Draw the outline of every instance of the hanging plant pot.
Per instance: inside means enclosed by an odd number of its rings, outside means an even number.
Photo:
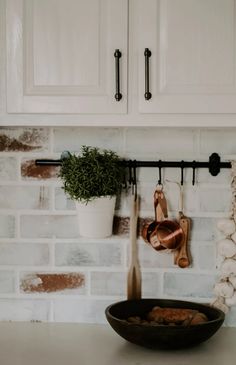
[[[121,160],[115,152],[108,150],[100,150],[96,147],[82,146],[80,155],[70,154],[69,152],[63,157],[59,175],[62,179],[64,191],[76,204],[78,214],[80,235],[84,237],[98,238],[111,237],[116,196],[120,193],[124,179],[124,166],[120,165]]]
[[[112,234],[113,218],[114,214],[116,197],[105,196],[96,198],[90,202],[86,203],[76,202],[76,206],[78,218],[79,230],[81,236],[89,238],[103,238],[111,236]]]

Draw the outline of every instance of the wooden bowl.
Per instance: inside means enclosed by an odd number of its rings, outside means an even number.
[[[192,302],[175,300],[155,299],[141,299],[139,300],[128,300],[115,303],[107,307],[105,312],[107,320],[111,326],[121,337],[130,342],[144,347],[156,349],[160,348],[169,349],[174,349],[188,347],[198,344],[210,338],[220,328],[224,321],[225,315],[221,310],[202,304]],[[185,308],[197,310],[203,313],[208,317],[209,321],[189,327],[179,326],[158,325],[158,326],[130,323],[126,321],[128,317],[137,316],[143,317],[155,306],[174,308]]]

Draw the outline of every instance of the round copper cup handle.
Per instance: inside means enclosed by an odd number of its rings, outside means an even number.
[[[150,237],[153,231],[155,231],[156,225],[157,227],[158,222],[154,221],[149,224],[145,224],[142,229],[142,236],[144,240],[146,243],[150,243]]]
[[[143,229],[142,230],[142,236],[145,242],[152,246],[155,250],[162,250],[167,249],[161,245],[157,238],[156,233],[156,228],[159,223],[155,221],[154,221],[149,224],[144,225]]]

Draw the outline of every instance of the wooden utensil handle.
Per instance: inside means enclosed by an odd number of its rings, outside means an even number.
[[[140,201],[139,196],[132,195],[131,198],[131,209],[130,228],[130,237],[132,254],[132,258],[136,260],[137,254],[137,245],[136,241],[137,237],[137,227],[138,217],[139,207]]]
[[[179,222],[180,225],[183,230],[184,234],[183,240],[181,246],[178,259],[177,258],[177,263],[179,267],[184,268],[189,266],[190,264],[190,258],[188,254],[187,245],[189,237],[190,225],[190,219],[184,216],[182,216]]]

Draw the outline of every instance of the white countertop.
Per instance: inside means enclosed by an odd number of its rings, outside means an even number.
[[[62,324],[58,323],[54,324],[38,323],[3,323],[0,323],[0,365],[115,365],[206,365],[234,365],[236,362],[236,328],[222,328],[210,339],[206,342],[196,347],[184,350],[172,351],[163,351],[151,350],[134,345],[124,340],[112,330],[112,328],[108,325],[76,324]]]

